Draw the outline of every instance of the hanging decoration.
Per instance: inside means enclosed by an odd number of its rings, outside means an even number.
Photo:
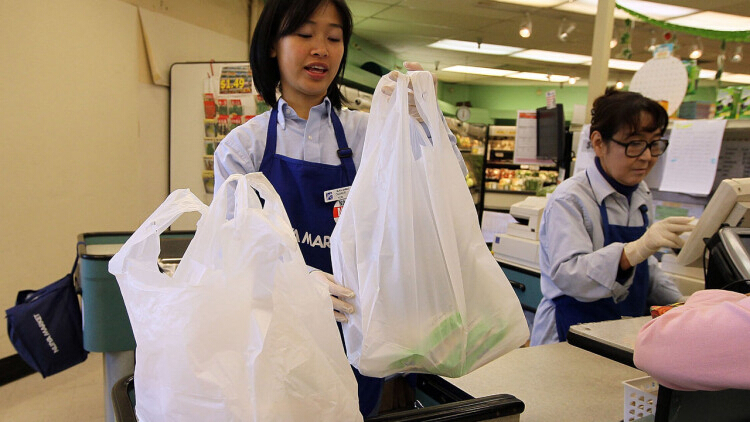
[[[628,60],[631,58],[632,54],[631,36],[630,32],[633,27],[634,23],[631,19],[625,19],[625,28],[623,33],[620,39],[620,44],[624,47],[621,51],[621,55],[624,59]]]
[[[726,60],[726,41],[722,39],[720,47],[720,52],[717,57],[717,69],[715,77],[715,80],[720,80],[722,74],[724,69],[724,65]]]
[[[732,42],[750,42],[750,31],[721,31],[689,27],[670,23],[651,18],[640,13],[634,11],[616,3],[615,6],[619,9],[644,22],[670,31],[676,31],[704,38],[729,41]]]

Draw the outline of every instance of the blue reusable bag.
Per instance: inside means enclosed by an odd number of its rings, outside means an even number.
[[[86,360],[88,352],[83,348],[82,315],[75,288],[73,278],[77,264],[77,258],[71,273],[59,280],[39,290],[25,290],[18,293],[16,305],[6,310],[7,323],[9,338],[20,356],[28,365],[46,377],[62,371]]]

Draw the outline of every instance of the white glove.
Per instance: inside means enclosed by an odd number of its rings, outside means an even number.
[[[423,122],[423,118],[419,115],[414,98],[412,86],[410,81],[409,85],[408,100],[409,115],[421,123]],[[424,70],[420,64],[416,62],[404,62],[403,64],[407,71],[420,71]],[[386,85],[382,87],[382,92],[388,96],[392,95],[394,88]],[[389,73],[388,77],[395,82],[397,81],[399,72],[394,70]],[[433,82],[436,92],[437,90],[437,78],[433,73]]]
[[[635,241],[625,244],[624,249],[625,256],[631,265],[635,266],[642,262],[654,253],[663,247],[674,248],[681,248],[684,244],[684,240],[680,238],[680,234],[691,231],[694,226],[690,224],[694,217],[669,217],[651,225],[643,236]]]
[[[354,297],[355,295],[353,291],[340,285],[336,284],[333,275],[319,270],[315,270],[309,274],[321,281],[325,282],[328,286],[329,291],[332,300],[335,320],[339,322],[348,322],[347,314],[351,314],[355,311],[354,306],[340,299],[340,297],[349,299]]]

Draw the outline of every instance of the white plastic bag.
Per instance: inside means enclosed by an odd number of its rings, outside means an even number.
[[[381,377],[400,372],[421,372],[456,377],[466,374],[524,343],[530,334],[517,296],[484,242],[473,201],[452,148],[444,121],[438,107],[431,75],[427,72],[414,72],[407,75],[400,74],[396,83],[384,75],[375,91],[361,165],[331,239],[333,269],[336,281],[357,293],[353,301],[356,311],[343,326],[349,361],[364,375]],[[408,114],[408,84],[413,86],[417,108],[431,134],[430,140],[420,124]],[[383,85],[395,86],[390,101],[382,92]]]
[[[209,209],[186,189],[174,191],[128,240],[110,262],[109,270],[118,280],[137,343],[135,375],[136,413],[140,421],[265,421],[360,420],[356,381],[345,357],[334,318],[327,287],[309,275],[281,200],[267,179],[260,172],[245,176],[233,175],[222,185]],[[158,271],[159,235],[182,214],[198,210],[202,215],[194,237],[172,277]],[[227,201],[235,205],[234,219],[227,220]],[[263,208],[252,187],[256,189],[265,201]]]

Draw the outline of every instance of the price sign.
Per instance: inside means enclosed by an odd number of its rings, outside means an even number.
[[[249,65],[242,66],[227,66],[222,68],[220,80],[220,94],[246,94],[252,92],[252,86],[251,73]]]
[[[221,93],[238,92],[243,92],[243,88],[245,87],[246,83],[245,78],[229,78],[225,79],[220,79],[220,87]]]

